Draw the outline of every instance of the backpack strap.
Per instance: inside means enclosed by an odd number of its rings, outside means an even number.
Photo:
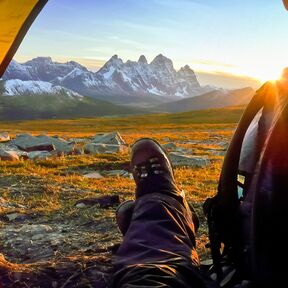
[[[219,280],[222,279],[222,266],[221,262],[225,254],[231,253],[231,258],[233,262],[239,259],[240,248],[242,244],[241,237],[241,231],[239,227],[239,212],[238,214],[239,203],[237,187],[237,179],[239,162],[242,144],[247,130],[257,113],[266,105],[273,105],[275,90],[275,84],[267,82],[258,90],[248,105],[242,116],[231,141],[224,160],[220,177],[217,194],[212,198],[208,198],[203,205],[203,209],[208,221],[209,235],[211,254],[216,272]],[[222,242],[225,248],[223,253],[220,252]]]

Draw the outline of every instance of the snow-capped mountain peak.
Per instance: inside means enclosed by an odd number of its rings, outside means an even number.
[[[41,65],[46,64],[44,65],[50,64],[54,63],[53,62],[51,57],[37,57],[33,59],[26,62],[25,64],[28,65]]]
[[[157,101],[164,102],[172,101],[178,98],[197,96],[208,92],[215,89],[208,87],[201,87],[193,70],[187,65],[183,67],[177,72],[174,68],[172,60],[159,53],[150,64],[144,55],[140,56],[138,61],[128,61],[124,63],[123,60],[116,55],[112,56],[97,72],[93,72],[76,62],[72,61],[65,63],[59,63],[55,62],[49,57],[38,57],[26,62],[22,64],[12,61],[3,77],[4,80],[18,79],[24,81],[40,81],[52,84],[52,87],[64,87],[83,95],[114,102],[118,104],[136,101],[143,103],[146,101]],[[43,90],[46,92],[47,84],[43,84]],[[36,91],[34,86],[39,84],[34,82],[33,89]],[[22,83],[25,87],[29,86],[30,85]]]
[[[111,57],[104,65],[101,69],[111,67],[111,66],[117,68],[115,67],[120,67],[123,63],[122,59],[117,56],[119,55],[115,55]]]
[[[148,62],[145,56],[143,55],[142,54],[139,58],[138,63],[147,64],[148,64]]]
[[[172,60],[166,57],[161,54],[160,54],[156,56],[151,63],[151,65],[158,67],[160,69],[166,69],[170,72],[174,72],[175,71],[174,69]]]

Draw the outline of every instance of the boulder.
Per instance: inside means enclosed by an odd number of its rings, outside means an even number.
[[[33,151],[28,153],[28,158],[32,160],[45,160],[53,156],[49,151]]]
[[[55,148],[53,144],[49,141],[35,137],[29,134],[20,134],[13,140],[11,142],[12,144],[17,146],[18,148],[27,152],[36,151],[51,151],[55,150]]]
[[[8,132],[3,132],[1,133],[0,134],[0,142],[6,142],[10,140],[10,137]]]
[[[7,161],[18,161],[19,159],[19,157],[15,151],[3,150],[5,149],[0,148],[0,160]]]
[[[128,146],[124,145],[120,145],[104,144],[92,143],[90,143],[84,146],[84,152],[88,154],[96,154],[94,155],[101,154],[122,153],[128,152]]]
[[[54,145],[56,151],[65,154],[73,154],[75,148],[75,144],[73,142],[69,142],[59,137],[58,138],[46,136],[47,135],[41,135],[37,137],[40,139],[42,139],[47,141]]]
[[[101,134],[97,134],[92,141],[92,143],[108,144],[117,145],[127,145],[127,143],[126,143],[118,132],[113,132],[111,133]]]
[[[10,141],[20,149],[28,152],[35,151],[57,151],[57,153],[70,154],[72,154],[74,150],[75,145],[60,138],[50,137],[46,135],[40,135],[35,137],[29,134],[20,134],[22,135],[17,135],[17,137],[12,141]]]
[[[204,156],[193,156],[181,154],[176,152],[173,152],[169,154],[171,160],[174,166],[184,166],[196,168],[197,167],[205,167],[209,165],[210,165],[210,161],[208,157]]]
[[[28,153],[19,149],[18,147],[14,145],[9,142],[4,144],[3,143],[0,145],[0,149],[2,148],[3,150],[12,152],[16,153],[18,157],[23,159],[28,159]]]

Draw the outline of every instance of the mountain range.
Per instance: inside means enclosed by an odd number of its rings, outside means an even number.
[[[204,108],[224,107],[231,104],[235,99],[237,104],[246,104],[253,91],[247,88],[237,92],[238,98],[231,97],[231,91],[210,86],[201,86],[193,70],[187,65],[176,71],[171,60],[159,53],[150,64],[144,55],[141,55],[138,61],[129,61],[125,62],[116,55],[112,57],[96,72],[90,71],[79,63],[72,61],[65,63],[53,62],[50,57],[38,57],[21,64],[13,60],[8,67],[0,83],[0,110],[2,115],[7,115],[13,111],[21,111],[19,115],[26,114],[25,118],[49,117],[65,117],[73,115],[93,116],[106,115],[140,113],[159,111],[168,112],[192,110]]]
[[[168,112],[172,113],[181,112],[185,112],[195,110],[199,110],[213,108],[221,108],[227,106],[237,106],[249,103],[249,102],[256,91],[252,88],[248,87],[246,88],[231,90],[220,89],[203,94],[199,96],[187,98],[180,100],[162,104],[154,107],[155,111],[160,112]]]

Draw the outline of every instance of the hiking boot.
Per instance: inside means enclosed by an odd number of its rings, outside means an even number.
[[[154,140],[147,138],[142,138],[134,143],[131,150],[131,166],[133,175],[136,185],[136,199],[144,195],[151,193],[163,193],[171,196],[181,200],[182,198],[181,192],[176,185],[172,165],[167,154],[164,150],[159,143]]]
[[[160,144],[154,140],[148,138],[144,138],[135,142],[132,147],[131,156],[131,166],[133,170],[133,175],[136,185],[136,199],[144,195],[151,193],[162,193],[175,198],[187,208],[192,211],[192,218],[196,230],[199,228],[199,219],[192,205],[188,205],[185,199],[185,196],[176,185],[172,165],[167,154]],[[121,204],[116,211],[116,219],[119,229],[124,236],[129,227],[132,218],[135,202],[131,200],[128,200]]]
[[[116,210],[116,221],[120,231],[123,234],[121,235],[125,235],[128,230],[129,227],[131,222],[135,204],[135,201],[131,200],[128,200],[120,204]]]

